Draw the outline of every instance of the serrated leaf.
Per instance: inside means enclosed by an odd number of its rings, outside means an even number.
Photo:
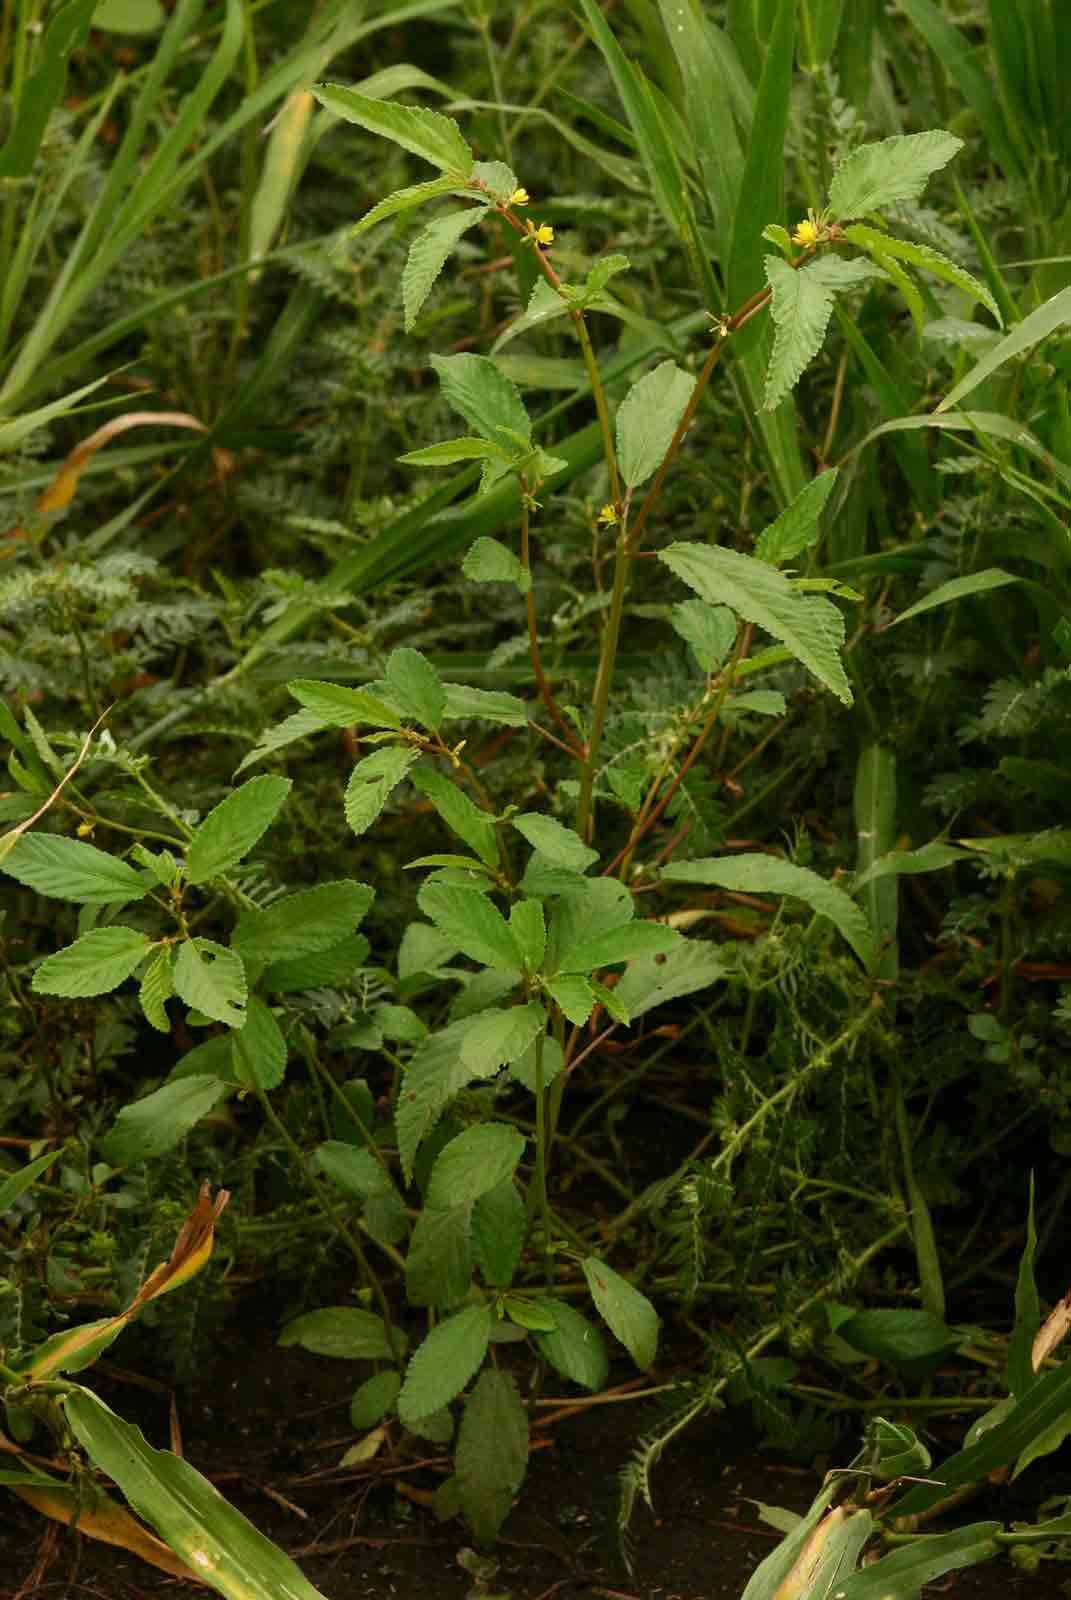
[[[543,1006],[536,1000],[523,1005],[484,1011],[475,1018],[461,1045],[461,1059],[473,1076],[490,1077],[501,1067],[519,1059],[546,1026],[547,1016]]]
[[[510,454],[504,447],[491,441],[473,436],[463,436],[405,453],[396,459],[401,463],[413,465],[446,466],[462,461],[491,460],[508,465],[511,459]],[[489,540],[483,542],[496,543]]]
[[[334,115],[390,140],[445,172],[466,177],[472,172],[475,159],[456,122],[441,113],[428,109],[401,105],[363,95],[356,90],[339,84],[325,83],[313,87],[312,92],[323,106]]]
[[[496,341],[493,348],[496,353],[514,338],[534,327],[541,326],[567,315],[576,304],[575,291],[569,295],[563,295],[544,278],[540,276],[534,285],[525,310],[520,316],[514,319]]]
[[[497,869],[499,862],[497,835],[493,816],[478,807],[449,779],[435,769],[421,768],[414,774],[414,787],[429,798],[441,818],[452,831],[473,849],[487,867]]]
[[[847,260],[831,255],[824,255],[796,269],[780,258],[767,255],[764,259],[766,276],[772,292],[771,311],[775,332],[763,404],[764,410],[773,410],[790,391],[823,344],[836,294],[880,274],[880,269],[865,260]]]
[[[578,975],[570,975],[547,980],[546,988],[569,1022],[576,1026],[582,1026],[587,1023],[595,1004],[595,993],[587,979]]]
[[[234,1031],[231,1040],[234,1078],[237,1082],[247,1084],[254,1083],[266,1091],[277,1087],[284,1079],[288,1052],[284,1037],[276,1019],[264,1002],[255,996],[249,996],[244,1026]]]
[[[301,1315],[288,1322],[279,1334],[277,1342],[282,1347],[297,1346],[312,1353],[348,1360],[395,1360],[400,1353],[392,1345],[390,1335],[381,1317],[360,1308],[344,1306],[328,1306]],[[394,1338],[400,1342],[405,1336],[395,1329]]]
[[[468,1128],[447,1143],[436,1159],[427,1191],[426,1204],[432,1208],[441,1210],[470,1205],[478,1198],[512,1177],[525,1148],[525,1140],[516,1128],[502,1123],[487,1123]]]
[[[874,936],[863,910],[844,891],[812,871],[768,855],[747,853],[738,856],[674,863],[663,869],[662,877],[669,881],[708,884],[743,893],[787,895],[803,900],[815,912],[833,922],[866,968],[870,968],[876,956]]]
[[[501,691],[488,691],[461,684],[445,683],[444,687],[446,698],[445,718],[449,720],[482,720],[510,726],[526,726],[528,719],[527,709],[524,702],[514,695]]]
[[[780,573],[763,562],[728,549],[678,542],[660,552],[660,559],[707,601],[729,605],[741,618],[764,629],[788,648],[789,652],[845,704],[852,704],[852,693],[840,655],[844,637],[844,620],[836,605],[822,597],[802,594]]]
[[[276,994],[298,992],[312,988],[341,986],[347,984],[365,964],[369,951],[368,939],[358,934],[349,937],[325,950],[272,964],[263,974],[261,982],[267,992]]]
[[[307,710],[301,710],[285,718],[283,722],[265,731],[254,748],[248,752],[235,770],[235,776],[267,756],[301,739],[309,737],[323,730],[325,723],[318,715]]]
[[[22,835],[2,859],[2,870],[22,884],[47,897],[64,899],[77,904],[101,905],[140,900],[149,888],[141,874],[125,860],[107,853],[85,842],[64,837],[30,832]]]
[[[537,1075],[536,1070],[540,1041],[539,1036],[523,1055],[510,1066],[510,1076],[534,1095],[538,1092]],[[545,1090],[564,1068],[564,1055],[561,1047],[553,1036],[548,1034],[542,1040],[542,1086]]]
[[[313,679],[294,679],[287,683],[288,692],[324,725],[340,727],[367,725],[372,727],[396,729],[401,726],[401,719],[393,707],[365,690]]]
[[[608,965],[629,961],[639,957],[670,953],[680,942],[682,936],[673,929],[653,921],[636,921],[583,940],[566,950],[558,966],[558,974],[580,973],[585,975]]]
[[[524,1479],[528,1457],[528,1418],[512,1375],[490,1368],[481,1374],[464,1406],[455,1453],[455,1467],[462,1510],[479,1544],[489,1544],[496,1538],[509,1513],[514,1498]]]
[[[581,874],[598,859],[598,851],[586,845],[577,833],[551,817],[538,813],[525,812],[512,817],[511,822],[533,848],[539,851],[550,865]]]
[[[838,477],[838,469],[834,468],[823,472],[811,480],[784,511],[760,534],[755,547],[756,558],[775,566],[780,566],[811,546],[818,537],[818,521]]]
[[[162,1033],[169,1034],[171,1026],[165,1008],[165,1002],[174,995],[171,966],[172,962],[171,950],[166,947],[161,949],[149,964],[142,976],[139,989],[139,1001],[144,1015],[152,1027]]]
[[[543,1299],[538,1303],[550,1309],[556,1324],[556,1332],[537,1335],[537,1344],[544,1357],[562,1376],[593,1392],[603,1388],[609,1373],[609,1360],[601,1331],[572,1306],[560,1301]]]
[[[473,1256],[487,1283],[496,1287],[505,1287],[510,1284],[519,1262],[527,1231],[527,1222],[524,1204],[512,1176],[481,1195],[472,1206],[471,1227],[471,1240]]]
[[[583,1270],[596,1307],[614,1334],[628,1350],[639,1368],[648,1368],[653,1364],[657,1350],[659,1319],[649,1300],[631,1284],[598,1258],[591,1256],[582,1261]]]
[[[420,1144],[434,1126],[446,1104],[475,1076],[461,1059],[461,1043],[472,1023],[470,1017],[452,1023],[425,1039],[414,1053],[403,1078],[395,1111],[395,1132],[404,1175],[407,1182],[411,1180],[414,1160]]]
[[[728,607],[710,604],[697,598],[674,604],[669,620],[675,632],[691,646],[701,671],[710,674],[721,665],[735,641],[738,627],[737,619]]]
[[[477,962],[501,970],[519,970],[523,963],[520,949],[509,925],[486,895],[476,890],[439,883],[426,883],[419,892],[418,903],[423,912],[443,934],[454,942],[456,948]]]
[[[861,146],[850,154],[834,173],[829,189],[828,212],[832,220],[842,220],[859,216],[918,198],[932,174],[945,166],[963,146],[963,140],[941,129],[921,133],[891,137],[879,142]]]
[[[401,1384],[401,1374],[393,1370],[386,1370],[375,1374],[359,1386],[352,1398],[349,1411],[350,1424],[354,1429],[361,1431],[375,1426],[393,1409]]]
[[[376,893],[371,886],[351,880],[338,880],[285,896],[263,909],[249,909],[242,912],[231,936],[231,944],[250,960],[288,961],[330,949],[352,934],[367,912]]]
[[[526,967],[531,971],[536,971],[542,966],[546,945],[546,928],[542,903],[532,899],[524,899],[514,903],[510,910],[509,923],[522,954]]]
[[[348,825],[356,835],[362,834],[378,818],[391,794],[418,758],[418,751],[404,746],[395,746],[377,751],[357,764],[352,770],[344,796],[344,811]]]
[[[430,731],[437,731],[445,708],[445,696],[441,679],[429,661],[418,651],[410,647],[402,647],[392,652],[386,664],[385,680],[396,702],[402,707],[405,714]]]
[[[845,237],[863,249],[881,258],[880,264],[887,267],[889,258],[904,261],[917,269],[922,270],[962,290],[989,310],[998,324],[1004,325],[998,305],[989,291],[979,280],[932,247],[886,234],[863,224],[857,224],[844,230]]]
[[[461,237],[488,214],[484,206],[478,205],[463,211],[453,212],[432,222],[419,234],[410,247],[402,280],[405,331],[411,331],[422,308],[442,269]]]
[[[591,880],[580,880],[578,889],[562,896],[551,913],[546,960],[548,972],[556,971],[563,952],[584,940],[590,940],[608,931],[626,926],[634,919],[635,903],[629,889],[616,878],[601,877]]]
[[[197,829],[187,848],[186,877],[191,884],[202,884],[236,864],[249,852],[274,821],[292,786],[291,780],[276,776],[263,776],[249,780],[228,796],[207,815]]]
[[[437,1208],[426,1203],[419,1213],[410,1241],[406,1261],[406,1296],[410,1305],[452,1307],[464,1300],[470,1291],[472,1279],[471,1204]]]
[[[472,581],[481,583],[494,582],[505,582],[513,584],[521,594],[526,594],[531,586],[531,575],[516,556],[504,545],[497,540],[487,537],[481,537],[471,546],[462,563],[462,573]]]
[[[616,424],[617,451],[622,478],[628,489],[635,489],[656,471],[666,454],[695,387],[695,378],[668,359],[638,380],[628,392],[617,413]]]
[[[458,1395],[481,1364],[486,1353],[494,1313],[489,1305],[470,1305],[446,1319],[430,1332],[412,1356],[398,1400],[398,1413],[403,1423],[417,1422],[444,1407]]]
[[[56,995],[70,998],[95,996],[111,992],[133,973],[151,948],[151,942],[147,935],[122,926],[94,929],[63,949],[47,957],[35,970],[32,985],[34,993]]]
[[[112,1165],[127,1165],[154,1159],[174,1148],[204,1116],[208,1115],[232,1087],[214,1074],[195,1074],[168,1082],[152,1093],[123,1107],[101,1146],[102,1153]]]
[[[526,442],[531,440],[531,422],[519,393],[515,386],[489,358],[471,354],[460,354],[452,356],[432,356],[431,364],[438,375],[445,400],[480,436],[502,445],[510,433],[519,434]]]
[[[350,230],[349,237],[355,238],[387,218],[418,207],[432,200],[453,193],[457,187],[456,179],[449,177],[444,177],[404,188],[385,198],[372,207]]]
[[[238,953],[204,937],[184,941],[177,947],[173,967],[173,981],[176,994],[194,1009],[215,1020],[232,1027],[241,1028],[246,1020],[247,981],[243,961]]]

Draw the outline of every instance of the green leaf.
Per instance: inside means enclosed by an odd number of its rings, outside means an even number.
[[[487,217],[487,208],[481,204],[465,210],[453,212],[432,222],[419,234],[410,247],[402,279],[405,331],[410,332],[444,265],[462,236],[478,222]]]
[[[394,1370],[385,1370],[375,1374],[359,1386],[352,1398],[349,1411],[349,1422],[354,1429],[360,1431],[374,1427],[393,1409],[401,1386],[401,1374]]]
[[[318,1146],[313,1157],[314,1166],[321,1171],[341,1190],[352,1198],[363,1201],[373,1194],[393,1191],[393,1182],[370,1148],[355,1145],[339,1140],[329,1140]]]
[[[663,869],[662,877],[669,881],[708,884],[743,893],[787,895],[803,900],[817,914],[828,918],[839,930],[865,967],[869,969],[876,955],[873,933],[863,911],[846,892],[810,870],[765,854],[747,853],[733,857],[713,858],[672,864]]]
[[[431,364],[439,377],[444,399],[481,437],[501,445],[514,433],[527,441],[531,439],[532,425],[518,390],[490,358],[471,354],[459,354],[452,356],[432,356]]]
[[[425,1203],[417,1217],[406,1258],[406,1297],[411,1305],[453,1307],[467,1297],[472,1281],[471,1203],[439,1209]]]
[[[215,1075],[197,1074],[166,1083],[154,1092],[123,1107],[100,1147],[105,1157],[112,1165],[129,1165],[154,1159],[175,1147],[203,1117],[207,1115],[230,1090],[231,1086]]]
[[[475,1076],[461,1059],[461,1043],[473,1023],[471,1018],[463,1018],[428,1036],[415,1051],[403,1077],[395,1113],[395,1131],[404,1175],[407,1182],[411,1180],[414,1159],[419,1145],[435,1125],[444,1107]]]
[[[1057,330],[1071,323],[1071,285],[1052,297],[1026,317],[984,355],[940,402],[936,409],[939,414],[957,405],[962,399],[1007,362],[1023,355]]]
[[[331,949],[351,934],[366,915],[376,892],[368,885],[345,879],[287,895],[264,908],[243,911],[232,933],[231,942],[246,959],[276,962],[288,961]]]
[[[173,968],[173,980],[176,994],[194,1009],[228,1026],[241,1028],[246,1020],[247,979],[241,955],[204,937],[185,941],[177,947]]]
[[[863,145],[851,153],[835,172],[829,190],[828,213],[832,220],[843,221],[919,198],[932,174],[945,166],[963,146],[963,140],[942,130],[932,130],[923,133],[895,136],[873,144]]]
[[[417,1422],[444,1407],[458,1395],[483,1361],[489,1340],[493,1317],[491,1306],[485,1304],[468,1306],[441,1322],[427,1336],[412,1356],[398,1400],[398,1413],[403,1423]]]
[[[617,449],[622,477],[627,489],[635,489],[654,473],[663,461],[695,387],[695,378],[667,360],[638,380],[628,392],[617,413],[616,426]]]
[[[471,1074],[483,1077],[492,1076],[500,1067],[517,1061],[546,1027],[547,1015],[539,1001],[531,1001],[523,1005],[483,1011],[473,1021],[461,1044],[461,1059]]]
[[[946,1354],[962,1342],[961,1337],[926,1310],[877,1309],[858,1313],[837,1324],[836,1333],[853,1348],[865,1354],[896,1365],[900,1365]]]
[[[0,153],[0,180],[30,177],[51,114],[62,98],[71,54],[85,43],[97,0],[67,0],[53,8],[37,47],[34,72],[21,82],[21,96],[16,103],[17,118]],[[37,32],[41,33],[41,23],[36,23]]]
[[[472,581],[481,583],[496,582],[512,583],[521,594],[527,594],[531,586],[531,574],[508,548],[496,539],[481,537],[474,542],[464,559],[462,566],[462,573]]]
[[[921,1593],[922,1588],[949,1573],[990,1560],[1001,1552],[1004,1543],[995,1537],[1003,1532],[1001,1522],[980,1522],[945,1534],[927,1535],[914,1539],[909,1546],[892,1551],[856,1572],[830,1579],[840,1600],[911,1600]]]
[[[508,923],[484,894],[476,890],[437,883],[427,883],[419,890],[418,901],[419,907],[444,935],[453,941],[456,948],[475,961],[499,970],[519,971],[523,963],[520,947]]]
[[[512,1177],[525,1148],[525,1140],[516,1128],[505,1124],[487,1123],[469,1128],[456,1136],[439,1153],[432,1171],[426,1197],[427,1206],[441,1210],[470,1205],[478,1198]]]
[[[1041,1309],[1034,1271],[1034,1261],[1037,1245],[1034,1205],[1034,1181],[1031,1175],[1026,1241],[1020,1260],[1015,1293],[1015,1321],[1008,1348],[1007,1365],[1007,1387],[1014,1398],[1019,1401],[1037,1380],[1032,1357],[1034,1343],[1041,1324]]]
[[[999,325],[1003,320],[995,299],[981,282],[938,251],[929,246],[895,237],[863,224],[856,224],[844,230],[845,237],[874,256],[885,270],[890,270],[891,261],[902,260],[960,289],[989,310]]]
[[[122,1421],[101,1401],[86,1389],[71,1387],[61,1400],[70,1428],[90,1459],[117,1483],[128,1503],[202,1580],[231,1600],[327,1600],[303,1576],[294,1562],[260,1532],[184,1459],[150,1447],[137,1427]]]
[[[775,338],[766,380],[764,409],[773,410],[790,392],[807,366],[822,347],[836,295],[880,274],[880,269],[864,259],[847,260],[827,253],[798,268],[791,267],[779,257],[767,255],[764,261],[767,280],[772,291],[771,314],[775,328]]]
[[[111,992],[133,973],[152,947],[150,939],[144,934],[122,926],[113,926],[93,930],[66,947],[48,957],[37,967],[33,977],[32,988],[35,993],[56,995],[70,998],[95,996]]]
[[[392,1345],[390,1335],[382,1317],[359,1308],[344,1306],[328,1306],[296,1317],[285,1325],[278,1337],[279,1346],[297,1346],[315,1354],[350,1360],[395,1360],[400,1353]],[[405,1337],[395,1329],[394,1338],[400,1341]]]
[[[609,965],[632,960],[638,957],[669,953],[681,942],[681,936],[673,929],[653,921],[630,922],[629,924],[583,940],[566,950],[558,966],[559,974],[587,974]]]
[[[7,1176],[0,1184],[0,1217],[9,1211],[14,1203],[55,1161],[63,1152],[61,1147],[43,1154],[25,1165],[16,1172]]]
[[[453,177],[444,177],[404,188],[385,198],[372,207],[350,230],[349,237],[354,239],[380,222],[400,213],[420,206],[431,200],[449,195],[456,191],[457,183]]]
[[[525,726],[528,720],[527,708],[522,700],[506,692],[484,690],[461,684],[445,683],[444,687],[446,698],[445,718],[449,720],[483,720],[510,726]]]
[[[569,1380],[593,1392],[603,1388],[609,1373],[609,1360],[601,1331],[572,1306],[562,1302],[544,1299],[538,1303],[552,1312],[556,1325],[556,1332],[537,1335],[536,1341],[542,1354],[554,1369]]]
[[[532,899],[524,899],[514,903],[510,910],[509,923],[522,954],[526,967],[532,972],[538,971],[543,963],[546,946],[546,927],[542,902]]]
[[[378,818],[391,794],[418,758],[418,751],[406,746],[394,746],[375,752],[358,763],[352,770],[344,796],[344,809],[348,825],[355,834],[360,835]]]
[[[146,968],[142,976],[139,989],[139,1001],[144,1015],[154,1029],[165,1034],[170,1034],[171,1025],[165,1009],[165,1002],[174,995],[172,972],[172,954],[170,948],[166,947],[159,950]]]
[[[396,711],[382,700],[364,690],[312,679],[295,679],[287,683],[288,692],[327,726],[346,727],[356,725],[367,725],[372,727],[398,729],[401,725],[401,719]]]
[[[851,690],[839,652],[844,638],[844,619],[835,605],[824,597],[801,594],[784,576],[761,561],[732,550],[678,542],[662,550],[659,558],[708,602],[729,605],[744,620],[761,627],[784,644],[791,654],[846,705],[853,703]]]
[[[314,87],[312,92],[324,107],[334,115],[390,140],[445,172],[465,178],[472,172],[475,159],[458,126],[452,119],[429,109],[405,106],[365,96],[353,89],[338,84],[326,83]]]
[[[897,805],[897,766],[895,752],[875,743],[867,746],[859,753],[852,801],[857,838],[855,895],[859,895],[863,883],[862,904],[876,943],[878,955],[874,975],[886,981],[894,981],[898,975],[898,924],[899,898],[896,883],[868,876],[877,860],[890,851],[896,839]],[[915,1228],[920,1227],[919,1216],[926,1203],[921,1197],[913,1221]]]
[[[1022,582],[1020,578],[999,568],[989,568],[941,584],[894,619],[888,626],[893,626],[929,611],[979,593],[984,593],[1012,584]]]
[[[533,848],[539,850],[550,865],[581,873],[598,859],[598,851],[586,845],[577,833],[551,817],[538,813],[525,812],[511,817],[511,823]]]
[[[266,992],[280,994],[322,987],[338,987],[346,985],[364,966],[369,952],[369,943],[363,935],[353,935],[320,952],[274,963],[263,973],[261,983]]]
[[[92,25],[95,30],[136,35],[156,32],[166,24],[167,16],[159,0],[99,0],[92,18]]]
[[[614,989],[615,996],[633,1021],[659,1005],[705,989],[727,977],[729,971],[719,945],[701,940],[682,939],[675,949],[664,956],[646,956],[630,963]]]
[[[709,675],[721,665],[735,641],[738,625],[736,617],[727,606],[714,605],[695,599],[674,604],[669,620],[675,632],[691,646],[700,669]]]
[[[441,818],[452,831],[474,850],[484,864],[490,868],[497,869],[499,862],[497,833],[493,816],[478,807],[461,791],[457,785],[438,771],[424,767],[417,770],[413,779],[414,787],[429,798]]]
[[[232,1033],[232,1057],[234,1078],[238,1083],[255,1084],[265,1091],[278,1086],[284,1079],[288,1053],[286,1043],[278,1023],[266,1004],[256,996],[249,996],[244,1025]]]
[[[292,786],[291,780],[277,776],[261,776],[249,780],[228,796],[207,815],[197,829],[187,848],[186,877],[191,884],[202,884],[237,864],[258,841],[274,821]]]
[[[569,1022],[576,1026],[585,1026],[595,1005],[595,993],[586,978],[578,975],[570,975],[547,980],[547,990]]]
[[[525,1476],[528,1457],[528,1417],[511,1374],[488,1368],[482,1372],[464,1406],[455,1452],[455,1466],[462,1509],[478,1543],[490,1544],[497,1536],[510,1511],[515,1496]]]
[[[412,718],[429,731],[437,731],[445,709],[445,696],[442,682],[431,663],[418,651],[410,647],[403,647],[393,651],[386,665],[386,681],[394,698],[407,716]]]
[[[818,523],[838,476],[838,468],[833,468],[816,476],[780,515],[760,535],[755,546],[754,557],[775,566],[781,566],[811,546],[818,537]]]
[[[654,1364],[657,1348],[659,1319],[648,1299],[631,1284],[598,1258],[591,1255],[582,1262],[583,1270],[596,1307],[614,1334],[626,1348],[638,1366],[645,1369]]]
[[[3,870],[24,885],[47,897],[64,899],[79,904],[103,905],[141,899],[148,892],[148,885],[141,874],[127,862],[87,843],[59,836],[31,832],[22,835],[3,859]]]
[[[473,1255],[487,1283],[496,1287],[506,1287],[511,1283],[519,1261],[527,1231],[525,1207],[514,1181],[510,1177],[478,1197],[472,1209],[471,1226],[471,1239]]]
[[[505,447],[485,439],[469,436],[463,436],[405,453],[397,458],[399,462],[410,465],[444,466],[463,461],[478,461],[489,460],[506,464],[510,462],[511,456]],[[497,541],[482,541],[493,545]],[[501,550],[505,551],[503,546],[497,546]]]

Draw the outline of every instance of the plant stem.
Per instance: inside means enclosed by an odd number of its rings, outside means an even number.
[[[551,717],[564,732],[567,745],[574,757],[582,758],[582,753],[575,745],[575,730],[558,707],[544,672],[539,641],[534,589],[531,571],[530,514],[527,497],[522,494],[520,551],[520,561],[530,581],[526,595],[526,609],[530,659],[540,698]]]
[[[535,1044],[536,1161],[535,1188],[543,1232],[543,1249],[545,1282],[548,1293],[553,1293],[554,1281],[552,1246],[552,1224],[547,1185],[547,1146],[546,1101],[544,1070],[544,1034],[539,1034]]]

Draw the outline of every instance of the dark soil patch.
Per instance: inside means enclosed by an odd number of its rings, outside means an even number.
[[[396,1596],[400,1600],[463,1600],[472,1583],[455,1558],[468,1541],[459,1523],[440,1524],[416,1496],[433,1488],[447,1468],[428,1453],[343,1473],[336,1465],[353,1440],[347,1413],[355,1375],[343,1364],[276,1347],[268,1334],[243,1338],[233,1329],[230,1349],[193,1391],[177,1399],[184,1454],[264,1531],[286,1549],[330,1600]],[[717,1417],[693,1427],[663,1457],[653,1479],[657,1516],[641,1509],[633,1521],[634,1572],[627,1574],[616,1551],[617,1473],[627,1459],[640,1422],[640,1404],[607,1404],[553,1423],[533,1455],[527,1480],[497,1552],[502,1563],[493,1587],[521,1600],[738,1600],[750,1574],[778,1537],[762,1525],[749,1497],[802,1511],[818,1489],[818,1471],[780,1463],[752,1443],[740,1413]],[[130,1600],[160,1596],[189,1600],[209,1592],[158,1573],[125,1553],[58,1529],[8,1497],[0,1527],[0,1600]],[[1025,1600],[1071,1593],[1071,1570],[1050,1565],[1031,1577],[1001,1562],[950,1577],[924,1593],[962,1600]],[[95,1384],[116,1410],[138,1421],[155,1444],[168,1445],[168,1394],[153,1395],[114,1376],[97,1376]],[[994,1502],[969,1508],[967,1517],[1029,1517],[1030,1507]]]

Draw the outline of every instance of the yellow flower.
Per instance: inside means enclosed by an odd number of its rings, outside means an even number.
[[[810,247],[816,244],[819,238],[819,230],[818,226],[813,218],[808,218],[798,224],[792,236],[793,242],[804,247]]]
[[[554,230],[552,226],[545,224],[541,224],[534,231],[534,237],[537,243],[541,246],[546,246],[552,243],[554,238]]]
[[[508,200],[508,204],[512,206],[524,206],[528,204],[530,199],[528,191],[523,187],[519,187],[513,191]]]
[[[600,510],[597,517],[597,522],[603,526],[613,526],[617,524],[618,520],[618,514],[613,504],[607,503]]]

